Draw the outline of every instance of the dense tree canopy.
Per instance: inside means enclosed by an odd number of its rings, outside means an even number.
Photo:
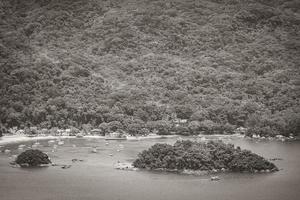
[[[85,124],[92,127],[100,127],[114,130],[119,128],[138,134],[147,130],[157,129],[161,135],[173,131],[181,133],[198,134],[200,130],[209,133],[231,133],[235,127],[244,126],[249,128],[248,134],[272,135],[281,134],[287,135],[299,133],[300,115],[299,72],[299,3],[295,0],[233,0],[227,1],[205,0],[160,0],[156,1],[140,0],[25,0],[1,0],[0,5],[0,120],[1,126],[8,128],[15,126],[22,127],[32,125],[44,128],[59,127],[81,127]],[[170,123],[178,118],[188,120],[188,124],[179,128]]]
[[[46,154],[39,150],[35,149],[31,149],[23,152],[19,155],[17,157],[15,162],[18,164],[23,167],[36,167],[41,165],[50,164],[51,162],[47,154]]]
[[[277,167],[262,157],[255,154],[247,150],[242,150],[238,147],[236,148],[231,144],[226,144],[222,142],[216,142],[212,141],[205,143],[193,142],[189,140],[185,140],[181,141],[177,141],[174,145],[164,144],[155,144],[147,150],[145,150],[139,154],[137,159],[133,163],[134,166],[140,168],[158,169],[179,170],[187,169],[192,170],[228,170],[238,172],[252,172],[264,170],[277,171]]]

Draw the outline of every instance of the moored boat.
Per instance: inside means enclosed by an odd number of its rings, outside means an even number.
[[[127,141],[128,140],[139,141],[141,138],[137,136],[126,136]]]

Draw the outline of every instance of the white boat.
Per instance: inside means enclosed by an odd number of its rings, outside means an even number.
[[[221,179],[217,176],[212,176],[211,179],[213,181],[219,181]]]
[[[126,139],[129,140],[135,141],[139,141],[141,138],[137,136],[126,136]]]
[[[92,150],[92,153],[97,153],[97,148],[95,146]]]

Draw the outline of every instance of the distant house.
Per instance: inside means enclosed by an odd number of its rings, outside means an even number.
[[[65,129],[65,132],[70,133],[71,133],[71,129]]]
[[[19,135],[24,135],[25,134],[25,130],[21,129],[20,129],[16,131],[16,134]]]
[[[240,127],[238,128],[234,131],[236,134],[245,134],[247,130],[247,128],[242,127]]]
[[[57,137],[58,136],[62,136],[65,131],[62,129],[58,129],[56,132]]]
[[[24,130],[24,134],[30,136],[31,134],[31,136],[39,134],[38,133],[38,128],[34,126],[32,127],[26,127]]]
[[[91,129],[91,134],[94,135],[100,135],[104,136],[105,135],[104,131],[103,131],[100,129],[93,129],[92,131]]]
[[[67,129],[63,130],[64,129],[59,129],[58,132],[60,136],[68,136],[72,135],[71,132],[72,134],[72,130],[71,129]]]
[[[122,133],[118,132],[112,132],[107,135],[106,136],[105,140],[124,140],[128,139],[125,137],[127,136]]]
[[[12,127],[14,128],[9,128],[8,133],[12,134],[16,134],[16,131],[19,129],[16,127]]]
[[[40,133],[44,135],[46,135],[50,133],[50,131],[48,129],[44,128],[40,130]]]
[[[173,121],[175,125],[175,126],[184,125],[182,124],[187,124],[188,120],[186,119],[181,119],[177,118],[173,120]]]

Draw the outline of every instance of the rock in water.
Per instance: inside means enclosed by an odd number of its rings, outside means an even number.
[[[71,165],[65,165],[60,168],[64,169],[67,169],[71,167]]]
[[[16,161],[16,163],[20,165],[21,167],[25,167],[29,166],[30,167],[34,167],[44,165],[52,163],[51,162],[47,154],[46,154],[39,150],[35,149],[36,150],[31,149],[30,150],[26,150],[26,151],[17,156]]]

